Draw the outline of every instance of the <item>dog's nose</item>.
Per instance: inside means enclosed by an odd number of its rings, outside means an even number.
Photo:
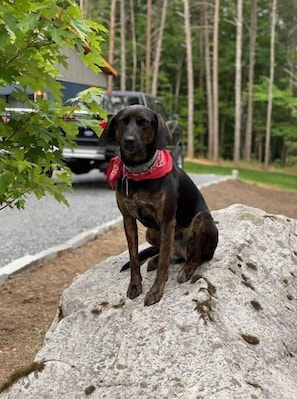
[[[140,150],[140,144],[138,139],[136,135],[132,133],[128,132],[123,136],[121,143],[121,149],[126,152],[129,153],[134,153]]]
[[[123,144],[123,149],[130,152],[135,152],[137,148],[137,142],[135,136],[131,135],[126,135],[128,136],[124,137]]]
[[[135,137],[131,135],[129,135],[124,138],[124,143],[127,145],[133,145],[135,142]]]

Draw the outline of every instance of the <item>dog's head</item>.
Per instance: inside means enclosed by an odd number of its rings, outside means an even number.
[[[124,163],[139,163],[146,162],[153,155],[156,150],[165,148],[170,142],[170,133],[162,117],[147,107],[139,105],[133,105],[127,107],[119,112],[115,116],[111,117],[99,140],[99,145],[105,145],[109,142],[116,142],[120,145],[121,157]]]

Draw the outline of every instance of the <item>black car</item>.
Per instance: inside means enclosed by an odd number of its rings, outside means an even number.
[[[76,145],[74,148],[64,148],[62,154],[65,164],[70,168],[73,173],[78,174],[88,173],[91,169],[98,169],[103,172],[105,172],[109,162],[106,158],[106,148],[98,145],[99,138],[95,131],[83,122],[86,117],[90,118],[89,114],[86,112],[75,111],[73,116],[66,119],[69,123],[75,123],[78,127],[78,133],[75,139]],[[98,120],[98,125],[104,128],[105,121],[94,116],[93,119]]]
[[[105,172],[111,158],[117,154],[117,146],[111,145],[104,147],[98,145],[98,136],[93,130],[82,123],[82,118],[87,115],[83,113],[76,112],[74,116],[70,121],[77,123],[79,131],[76,140],[77,146],[74,148],[64,148],[63,153],[63,157],[67,166],[76,174],[86,173],[93,169],[98,169],[103,172]],[[138,104],[146,106],[162,116],[166,123],[172,135],[172,141],[168,148],[171,153],[174,160],[179,167],[183,168],[183,136],[182,131],[178,123],[177,118],[170,119],[167,114],[161,101],[157,98],[146,94],[142,92],[128,91],[113,91],[103,96],[101,105],[107,112],[110,118],[124,108],[130,105]],[[104,122],[98,118],[98,122],[104,128]]]

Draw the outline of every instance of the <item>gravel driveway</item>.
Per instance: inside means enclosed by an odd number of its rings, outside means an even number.
[[[25,210],[9,209],[5,209],[0,212],[0,237],[1,241],[0,252],[0,267],[1,267],[23,256],[36,253],[62,243],[82,232],[118,218],[120,214],[116,204],[114,192],[110,190],[105,180],[103,175],[94,170],[90,173],[85,175],[77,176],[73,177],[73,193],[66,195],[70,205],[69,207],[58,203],[55,199],[50,196],[45,197],[39,200],[32,196],[28,201]],[[222,179],[222,176],[208,175],[190,175],[194,182],[199,186]]]

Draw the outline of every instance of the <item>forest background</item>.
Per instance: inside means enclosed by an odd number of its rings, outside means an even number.
[[[99,22],[107,27],[106,41],[103,45],[103,54],[109,54],[109,61],[119,70],[119,77],[109,84],[109,89],[138,90],[162,97],[170,115],[179,114],[179,121],[186,131],[187,156],[206,157],[217,162],[219,158],[235,160],[257,160],[265,164],[286,165],[297,164],[297,134],[296,125],[297,103],[296,95],[297,75],[296,71],[297,55],[297,4],[295,0],[236,0],[207,0],[199,2],[192,0],[81,0],[80,4],[88,18]]]
[[[80,93],[80,100],[64,105],[61,85],[58,80],[57,64],[67,67],[67,59],[61,53],[62,46],[75,50],[83,63],[94,71],[107,59],[119,71],[118,78],[109,80],[108,89],[140,90],[162,98],[170,115],[177,114],[185,133],[186,154],[189,158],[204,157],[214,161],[231,160],[236,167],[241,160],[264,165],[265,172],[270,165],[292,166],[293,177],[297,169],[296,95],[297,75],[297,4],[295,0],[207,0],[199,2],[191,0],[43,0],[2,0],[0,7],[0,87],[15,86],[14,97],[24,103],[30,112],[0,121],[0,211],[8,206],[20,208],[24,207],[28,194],[33,193],[39,198],[48,193],[60,201],[67,202],[63,192],[71,187],[71,173],[63,162],[62,151],[65,146],[73,146],[78,127],[64,120],[78,107],[87,106],[91,114],[103,112],[98,105],[101,91],[95,87]],[[51,93],[52,99],[37,98],[33,100],[28,99],[27,86],[37,92],[45,88]],[[0,114],[4,115],[7,105],[5,99],[0,98]],[[89,125],[100,130],[96,121],[89,119]],[[59,171],[55,179],[49,178],[53,170]]]

